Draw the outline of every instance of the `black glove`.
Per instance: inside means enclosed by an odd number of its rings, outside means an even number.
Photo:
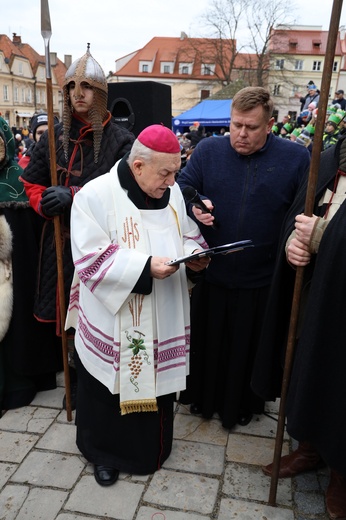
[[[62,214],[66,208],[69,208],[72,204],[72,194],[70,188],[65,186],[53,186],[48,188],[42,193],[41,206],[42,211],[47,217],[51,217]]]

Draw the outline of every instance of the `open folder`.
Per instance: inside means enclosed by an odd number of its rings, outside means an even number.
[[[255,247],[251,240],[242,240],[244,241],[239,241],[214,247],[198,252],[185,256],[166,262],[166,265],[177,265],[181,263],[185,263],[190,261],[196,259],[207,256],[211,257],[218,254],[227,254],[242,250],[249,247]]]

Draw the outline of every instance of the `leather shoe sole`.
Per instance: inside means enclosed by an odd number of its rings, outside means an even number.
[[[94,476],[97,483],[102,486],[109,486],[114,484],[118,479],[119,475],[119,471],[116,469],[111,467],[99,465],[95,465],[94,468]]]

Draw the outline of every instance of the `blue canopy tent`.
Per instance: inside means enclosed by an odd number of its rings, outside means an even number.
[[[186,128],[192,125],[196,122],[200,123],[203,127],[228,127],[230,123],[230,109],[232,100],[228,99],[224,100],[214,100],[206,99],[187,111],[172,119],[172,128],[174,132],[184,132]]]

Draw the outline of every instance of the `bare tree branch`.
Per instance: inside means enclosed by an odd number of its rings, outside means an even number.
[[[285,0],[251,0],[248,5],[246,12],[247,26],[249,32],[250,38],[246,45],[250,52],[255,53],[258,59],[257,70],[257,84],[262,87],[267,83],[268,77],[268,69],[270,65],[271,57],[270,53],[272,38],[272,29],[278,25],[288,28],[289,24],[293,24],[293,14],[294,6]]]
[[[217,79],[223,86],[228,85],[236,81],[238,85],[253,85],[264,86],[268,84],[269,73],[272,57],[271,53],[273,33],[272,29],[278,25],[287,27],[294,22],[293,15],[295,8],[294,4],[286,2],[286,0],[213,0],[210,7],[198,20],[203,29],[205,41],[205,46],[193,39],[188,39],[190,48],[194,53],[195,59],[202,63],[206,61],[216,66],[213,72],[213,80]],[[242,44],[239,46],[238,36],[242,37]]]

